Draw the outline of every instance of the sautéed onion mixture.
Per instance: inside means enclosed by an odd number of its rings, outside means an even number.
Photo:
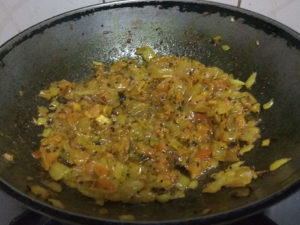
[[[248,90],[255,81],[256,72],[251,75],[248,82],[243,82],[215,67],[207,67],[200,62],[186,57],[166,56],[156,56],[151,48],[144,46],[136,50],[136,55],[141,55],[144,60],[130,59],[122,59],[108,66],[100,62],[93,62],[94,75],[79,84],[65,80],[51,83],[49,89],[40,91],[40,97],[50,101],[48,107],[42,106],[38,107],[39,117],[34,120],[36,124],[44,127],[39,150],[33,153],[34,157],[40,160],[42,166],[56,182],[62,180],[69,186],[78,189],[81,193],[95,199],[100,205],[107,201],[119,201],[129,203],[151,202],[155,201],[164,202],[185,196],[185,191],[197,188],[200,177],[223,162],[229,162],[233,164],[225,170],[212,175],[214,181],[208,184],[199,183],[203,192],[212,193],[216,192],[224,186],[231,187],[244,187],[257,177],[257,173],[248,166],[243,166],[240,156],[254,148],[253,143],[260,137],[257,118],[261,106]]]

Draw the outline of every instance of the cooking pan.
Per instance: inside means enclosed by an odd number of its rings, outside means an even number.
[[[13,163],[5,161],[1,156],[0,171],[0,181],[2,189],[19,200],[32,209],[60,220],[81,224],[119,223],[118,216],[122,214],[134,214],[137,223],[162,224],[213,224],[235,219],[253,214],[281,199],[293,191],[299,189],[300,176],[300,37],[298,33],[272,20],[252,12],[220,4],[204,2],[179,0],[180,1],[126,1],[92,6],[72,11],[50,19],[32,27],[6,42],[0,49],[0,146],[1,155],[6,152],[14,154],[15,158]],[[65,209],[58,209],[30,195],[28,185],[35,184],[49,177],[41,168],[38,161],[32,158],[31,153],[39,148],[38,134],[41,130],[32,123],[32,118],[37,116],[36,105],[46,103],[37,97],[39,90],[47,88],[52,81],[64,79],[79,81],[90,75],[93,60],[109,63],[123,57],[135,57],[135,49],[142,45],[149,45],[160,55],[174,54],[180,56],[186,56],[199,60],[209,66],[221,67],[225,72],[234,74],[237,79],[245,80],[252,72],[257,71],[257,80],[251,91],[260,102],[264,103],[273,98],[275,103],[271,109],[260,113],[260,125],[262,138],[271,138],[271,146],[263,149],[258,142],[255,149],[241,158],[249,165],[253,165],[256,170],[266,170],[273,161],[283,157],[291,157],[292,161],[274,172],[266,174],[250,185],[252,192],[248,198],[232,198],[226,188],[215,194],[201,194],[201,184],[198,190],[188,192],[186,198],[174,200],[166,203],[128,204],[108,202],[105,206],[110,212],[104,216],[99,214],[99,207],[92,200],[65,186],[55,197],[63,202]],[[211,38],[221,34],[223,43],[231,47],[230,51],[224,51],[218,46],[211,45]],[[209,180],[209,174],[200,181],[204,183]],[[203,214],[204,209],[211,209],[208,215]],[[28,181],[27,176],[33,177],[34,181]],[[22,97],[18,91],[24,91]]]

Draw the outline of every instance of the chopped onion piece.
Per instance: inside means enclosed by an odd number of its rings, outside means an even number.
[[[96,118],[96,122],[97,121],[99,125],[110,125],[112,123],[111,119],[108,119],[110,118],[103,116],[105,115],[100,115],[100,116]]]
[[[40,198],[45,200],[46,199],[50,196],[50,192],[46,189],[45,188],[40,186],[41,185],[33,185],[29,187],[31,188],[30,189],[33,194],[38,197],[40,197]]]
[[[266,139],[264,140],[263,140],[261,145],[264,147],[271,145],[270,144],[270,139]]]
[[[230,193],[231,197],[239,198],[242,197],[247,197],[249,196],[251,191],[249,187],[240,187],[242,188],[237,188],[233,189]]]
[[[51,181],[43,181],[42,183],[53,191],[57,192],[61,192],[62,190],[62,186],[58,183]]]
[[[222,38],[220,35],[215,36],[212,40],[212,43],[215,44],[219,44]]]
[[[9,153],[5,153],[2,155],[7,161],[12,162],[14,161],[14,155]]]
[[[239,155],[243,155],[243,154],[252,150],[254,146],[253,144],[249,144],[251,145],[247,145],[241,148],[239,152]]]
[[[93,61],[92,63],[94,64],[92,65],[99,66],[103,65],[103,63],[99,61]]]
[[[141,55],[143,59],[147,62],[148,62],[157,55],[155,53],[149,46],[143,46],[141,47],[136,50],[136,54],[139,55]]]
[[[245,85],[245,82],[241,81],[237,79],[231,79],[230,81],[232,84],[241,86]]]
[[[252,73],[245,83],[246,88],[249,89],[252,87],[256,80],[257,73],[255,72],[253,73]]]
[[[206,208],[202,211],[202,215],[206,215],[210,213],[211,211],[211,209],[207,208]]]
[[[243,187],[251,183],[252,179],[256,179],[258,177],[257,176],[256,172],[249,167],[240,165],[244,162],[238,162],[233,164],[228,168],[224,171],[221,171],[217,173],[211,175],[211,177],[216,180],[212,182],[207,184],[207,185],[203,190],[204,193],[214,193],[220,190],[223,186],[232,187]]]
[[[291,158],[283,158],[278,160],[277,160],[272,163],[269,168],[270,171],[273,171],[277,169],[291,160]]]
[[[41,117],[36,120],[36,124],[40,126],[42,125],[46,125],[47,123],[47,119],[42,117]]]
[[[226,45],[222,45],[222,50],[224,51],[226,51],[230,50],[230,46]]]
[[[264,104],[263,103],[263,108],[266,110],[272,107],[274,103],[274,101],[272,98],[270,101]]]
[[[188,186],[190,189],[196,189],[198,186],[198,181],[197,180],[193,180],[193,182],[192,180]]]
[[[55,162],[51,167],[49,171],[49,173],[52,179],[54,179],[56,181],[61,180],[70,170],[71,169],[61,163],[57,162]]]
[[[65,207],[62,202],[56,199],[51,198],[47,200],[54,206],[58,208],[62,208],[61,209],[65,208]]]
[[[119,220],[124,221],[134,221],[135,219],[134,215],[128,214],[126,215],[121,215],[119,216]]]

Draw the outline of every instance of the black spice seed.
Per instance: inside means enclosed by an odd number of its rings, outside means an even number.
[[[119,100],[122,105],[123,101],[124,103],[126,99],[126,95],[122,92],[118,92]]]
[[[62,104],[66,104],[68,101],[65,97],[59,96],[57,99],[58,102]]]
[[[49,125],[53,124],[53,119],[51,118],[47,120],[47,125]]]
[[[98,139],[97,141],[94,141],[93,144],[96,145],[101,145],[101,143]]]

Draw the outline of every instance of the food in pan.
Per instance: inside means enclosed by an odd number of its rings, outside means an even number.
[[[253,73],[247,81],[243,82],[215,67],[207,67],[200,62],[185,57],[167,56],[157,56],[151,48],[143,46],[135,52],[144,59],[121,59],[110,66],[94,61],[94,74],[88,79],[79,83],[64,80],[51,83],[49,89],[40,91],[40,96],[50,102],[47,107],[43,106],[38,107],[39,115],[35,123],[44,127],[40,147],[32,156],[41,160],[41,165],[55,181],[63,180],[66,184],[79,190],[82,194],[94,198],[100,204],[106,201],[118,201],[130,203],[150,202],[154,201],[165,202],[169,200],[184,197],[187,190],[197,188],[199,177],[224,162],[232,164],[229,168],[213,175],[214,181],[206,185],[199,183],[205,192],[214,193],[224,186],[235,187],[244,187],[258,176],[253,169],[242,164],[240,156],[251,150],[255,141],[260,137],[256,114],[260,112],[260,105],[249,91],[255,80],[257,73]]]

